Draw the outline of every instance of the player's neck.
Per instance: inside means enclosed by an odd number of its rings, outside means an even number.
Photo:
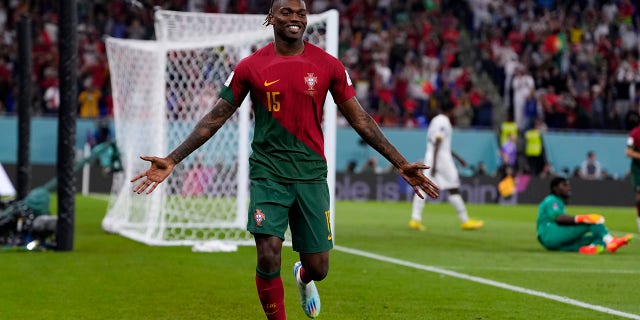
[[[293,56],[298,55],[304,52],[304,41],[301,40],[292,42],[288,42],[277,38],[274,42],[274,47],[276,54],[283,56]]]

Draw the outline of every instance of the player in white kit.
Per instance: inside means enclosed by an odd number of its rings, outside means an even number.
[[[483,221],[470,219],[463,199],[459,192],[460,183],[459,174],[454,162],[454,158],[459,161],[462,166],[466,166],[465,161],[451,149],[452,129],[450,118],[452,116],[453,104],[444,103],[441,107],[441,113],[434,117],[429,124],[427,132],[427,146],[424,160],[425,164],[429,164],[432,168],[423,172],[441,188],[439,189],[448,191],[448,201],[455,209],[461,222],[461,228],[465,230],[473,230],[481,228],[484,224]],[[415,195],[413,199],[412,214],[409,226],[412,229],[423,231],[427,228],[422,223],[422,212],[426,201]]]

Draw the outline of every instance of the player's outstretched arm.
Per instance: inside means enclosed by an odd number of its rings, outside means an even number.
[[[145,156],[141,157],[144,160],[151,162],[149,169],[133,178],[130,182],[134,182],[143,179],[134,187],[133,191],[140,194],[146,191],[147,194],[151,193],[159,184],[165,180],[172,171],[174,167],[195,150],[201,146],[217,132],[220,128],[234,113],[237,107],[222,99],[218,99],[212,110],[203,117],[185,140],[165,158]]]
[[[467,162],[458,154],[452,151],[451,153],[454,158],[459,162],[462,167],[466,167],[467,166]]]
[[[436,198],[438,195],[438,186],[425,176],[422,170],[431,168],[423,163],[409,163],[388,140],[375,122],[368,113],[364,110],[355,97],[338,105],[339,109],[346,119],[362,139],[387,159],[399,172],[406,181],[411,185],[418,196],[424,197],[420,190],[424,191],[429,197]]]

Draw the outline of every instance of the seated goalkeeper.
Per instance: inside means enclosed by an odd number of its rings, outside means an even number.
[[[568,180],[561,177],[552,178],[550,186],[551,193],[539,204],[537,222],[537,237],[542,246],[549,250],[578,252],[582,254],[597,254],[606,251],[613,253],[623,246],[628,244],[632,238],[631,234],[620,237],[616,237],[610,234],[604,223],[604,216],[597,214],[568,215],[565,210],[565,205],[571,193],[571,188]]]

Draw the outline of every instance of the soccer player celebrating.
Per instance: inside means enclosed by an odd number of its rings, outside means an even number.
[[[481,228],[485,223],[480,220],[470,219],[463,199],[459,191],[460,183],[459,174],[454,162],[454,158],[459,161],[462,166],[466,166],[464,159],[454,152],[451,147],[451,143],[453,128],[450,120],[454,107],[452,103],[442,103],[440,113],[432,119],[427,130],[427,146],[424,161],[430,165],[429,177],[442,189],[448,191],[448,201],[455,209],[461,222],[461,228],[464,230],[473,230]],[[421,223],[422,217],[422,213],[425,203],[424,197],[415,195],[413,201],[411,219],[409,223],[409,227],[416,230],[423,231],[427,228]]]
[[[327,165],[324,153],[324,141],[321,123],[326,95],[330,92],[340,111],[360,136],[395,166],[401,176],[422,196],[422,192],[431,197],[438,197],[438,187],[422,173],[430,167],[421,163],[409,163],[387,139],[377,125],[356,99],[353,85],[342,63],[321,49],[303,40],[307,22],[306,3],[302,0],[273,0],[264,25],[273,25],[274,40],[238,63],[226,82],[217,101],[210,112],[202,118],[187,138],[166,157],[141,156],[150,163],[150,168],[130,181],[141,181],[132,189],[138,193],[150,193],[169,176],[175,166],[214,135],[236,110],[247,95],[251,97],[255,119],[255,127],[250,160],[250,204],[247,227],[254,237],[257,252],[256,285],[260,301],[267,319],[286,319],[284,303],[284,290],[281,278],[281,252],[287,225],[291,230],[293,250],[298,252],[300,261],[294,264],[293,272],[300,293],[302,309],[309,318],[318,316],[321,305],[315,282],[325,278],[329,268],[329,251],[333,246],[330,222],[330,203],[327,182]]]
[[[635,193],[635,204],[637,216],[637,227],[640,232],[640,114],[633,112],[628,114],[628,125],[633,128],[630,132],[627,139],[625,155],[631,159],[631,167],[630,169],[632,185]]]
[[[616,252],[620,247],[627,245],[632,238],[631,234],[620,237],[613,237],[604,224],[604,216],[597,214],[582,214],[573,216],[566,213],[565,204],[571,193],[569,181],[561,177],[552,178],[550,185],[551,193],[539,204],[537,223],[537,237],[542,246],[549,250],[560,251],[572,251],[584,254],[598,254],[606,250],[612,253]]]

